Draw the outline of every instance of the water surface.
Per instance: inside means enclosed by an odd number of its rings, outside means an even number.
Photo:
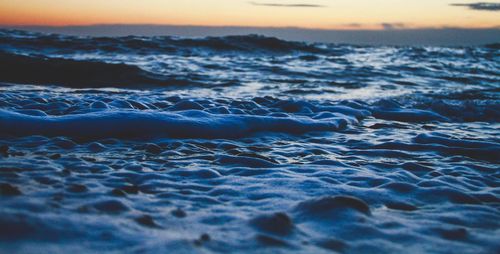
[[[262,36],[211,37],[195,39],[171,37],[134,37],[102,38],[50,35],[4,30],[0,32],[0,244],[2,253],[124,252],[137,253],[181,252],[208,253],[230,252],[271,253],[307,252],[312,253],[422,253],[496,253],[500,251],[500,176],[499,171],[500,129],[500,81],[498,44],[479,47],[377,47],[289,42]]]

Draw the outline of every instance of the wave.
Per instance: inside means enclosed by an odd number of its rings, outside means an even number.
[[[111,138],[133,139],[140,138],[190,138],[227,139],[245,137],[260,132],[277,132],[291,134],[297,134],[315,131],[337,131],[347,127],[347,120],[342,118],[323,120],[316,120],[308,118],[287,118],[263,116],[241,115],[218,115],[196,110],[190,110],[177,113],[124,111],[110,111],[60,116],[32,116],[4,110],[0,110],[0,133],[4,136],[21,136],[40,135],[53,137],[58,136],[64,136],[82,140],[89,140]]]
[[[91,61],[66,59],[62,58],[52,58],[41,55],[35,56],[29,56],[0,52],[0,67],[3,71],[0,75],[0,80],[5,82],[34,84],[41,85],[57,85],[76,88],[82,88],[87,87],[91,88],[102,87],[138,87],[180,85],[193,84],[201,84],[191,80],[171,78],[148,72],[136,66],[120,63],[108,63],[95,60]]]
[[[258,83],[269,85],[277,84],[281,87],[274,90],[287,96],[294,94],[300,96],[322,93],[329,97],[337,93],[349,93],[348,89],[372,88],[385,91],[392,90],[403,93],[410,91],[429,91],[444,85],[456,91],[456,87],[477,84],[487,86],[498,82],[498,54],[493,46],[461,48],[437,47],[374,47],[346,45],[318,44],[286,41],[275,38],[255,35],[195,38],[159,37],[80,37],[7,30],[0,30],[0,63],[3,70],[0,76],[0,81],[74,87],[130,87],[145,88],[181,85],[230,87]],[[452,64],[458,61],[464,64]]]
[[[32,33],[23,31],[9,30],[0,30],[0,45],[4,48],[13,48],[27,50],[33,50],[40,49],[46,51],[95,51],[115,53],[127,53],[131,51],[143,52],[170,53],[183,53],[187,54],[200,53],[200,50],[205,51],[211,51],[219,53],[225,52],[252,53],[272,53],[281,54],[295,52],[318,53],[325,53],[328,51],[317,44],[287,41],[272,37],[257,35],[226,36],[220,37],[190,38],[183,38],[168,36],[144,37],[138,36],[116,37],[81,37],[51,34]]]

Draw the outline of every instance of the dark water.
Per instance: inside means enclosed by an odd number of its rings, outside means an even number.
[[[307,44],[257,36],[242,36],[193,39],[166,37],[93,38],[46,35],[3,30],[0,36],[0,253],[66,253],[70,252],[187,253],[288,253],[292,251],[307,253],[428,253],[498,253],[500,249],[500,54],[497,45],[457,48],[427,47],[366,47],[346,45]]]

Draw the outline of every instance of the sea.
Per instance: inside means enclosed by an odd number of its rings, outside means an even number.
[[[464,47],[406,46],[372,46],[295,42],[257,35],[194,38],[163,36],[92,37],[37,33],[15,30],[0,30],[0,253],[447,253],[500,253],[500,44]]]

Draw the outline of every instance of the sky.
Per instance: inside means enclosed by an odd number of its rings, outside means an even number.
[[[469,29],[488,28],[500,29],[500,2],[487,0],[474,1],[462,0],[255,0],[251,1],[243,0],[0,0],[0,26],[25,26],[29,25],[46,26],[55,26],[109,24],[142,24],[175,25],[216,26],[279,27],[294,27],[314,29],[359,30],[426,29],[433,28],[465,28]]]

